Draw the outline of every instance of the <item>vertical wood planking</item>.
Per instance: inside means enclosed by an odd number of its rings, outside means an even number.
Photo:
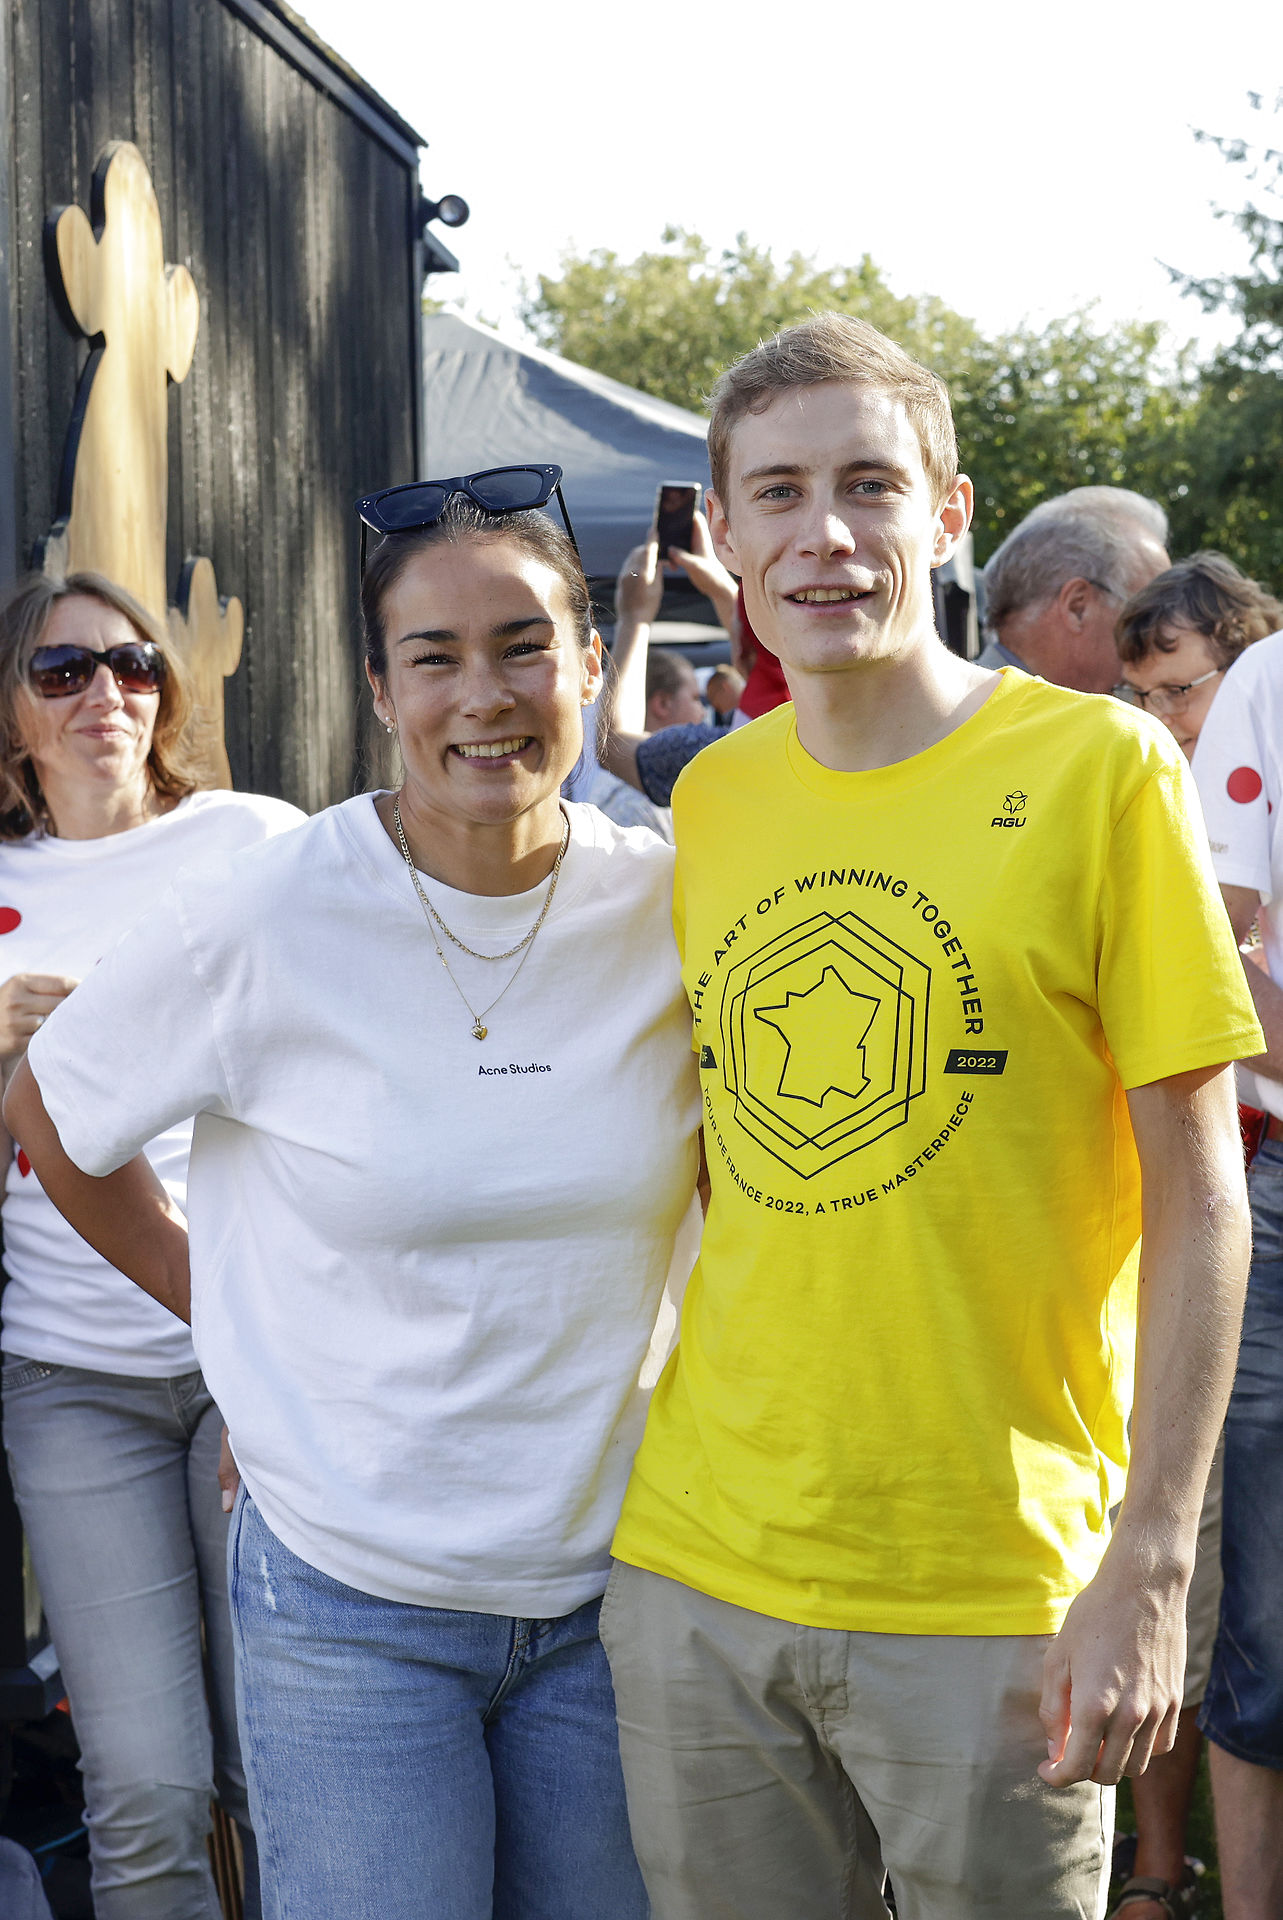
[[[16,464],[13,454],[2,451],[16,447],[18,435],[16,369],[17,332],[15,298],[17,281],[13,256],[14,238],[13,205],[15,120],[11,111],[0,129],[0,589],[7,588],[17,574],[19,537],[17,521]],[[8,8],[0,16],[0,102],[12,96],[12,12]]]
[[[218,300],[226,385],[222,408],[211,425],[217,474],[216,502],[224,518],[228,566],[220,575],[223,592],[238,592],[245,608],[246,630],[242,665],[225,692],[228,753],[239,785],[265,785],[255,754],[253,699],[259,620],[258,579],[249,550],[253,503],[257,500],[255,450],[250,444],[253,386],[247,384],[246,303],[250,296],[245,270],[248,180],[244,154],[245,93],[249,30],[223,7],[205,8],[208,64],[217,71],[217,85],[207,87],[205,128],[206,224],[221,235],[217,251],[210,249],[210,259],[216,260],[217,292],[211,287],[211,302]]]
[[[208,554],[222,591],[242,598],[248,623],[241,668],[226,690],[227,739],[235,780],[316,807],[351,791],[365,722],[359,636],[355,494],[366,486],[414,474],[415,301],[409,222],[418,174],[308,72],[305,45],[299,65],[223,0],[11,0],[4,26],[9,61],[9,147],[0,162],[10,193],[14,523],[22,561],[53,519],[64,438],[88,344],[62,321],[45,272],[41,229],[53,206],[75,200],[88,211],[94,164],[109,140],[132,139],[145,155],[160,203],[167,260],[189,263],[201,295],[201,330],[188,379],[170,393],[168,565],[172,592],[185,556]]]

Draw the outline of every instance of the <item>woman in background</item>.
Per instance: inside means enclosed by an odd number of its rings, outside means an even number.
[[[217,1480],[221,1418],[199,1372],[188,1331],[91,1248],[54,1209],[25,1153],[8,1151],[4,1200],[3,1427],[12,1480],[80,1745],[97,1920],[219,1920],[206,1846],[212,1793],[240,1826],[247,1867],[247,1913],[257,1914],[254,1851],[235,1723],[233,1660],[225,1571],[227,1525]],[[201,791],[187,739],[191,697],[167,633],[126,593],[98,575],[80,572],[60,583],[34,575],[0,604],[0,1052],[9,1075],[35,1032],[189,863],[256,843],[305,817],[280,801],[225,791]],[[144,1149],[167,1193],[181,1205],[192,1127],[188,1114],[176,1115]],[[139,1047],[149,1033],[167,1044],[164,1009],[135,1003],[116,1017]]]
[[[1159,574],[1125,603],[1116,626],[1116,644],[1124,670],[1118,691],[1162,720],[1190,758],[1222,677],[1246,646],[1283,627],[1283,606],[1221,553],[1199,552]]]

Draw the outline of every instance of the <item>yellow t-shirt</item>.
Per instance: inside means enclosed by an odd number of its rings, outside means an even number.
[[[786,707],[702,752],[673,795],[678,852],[676,923],[699,1053],[712,1195],[701,1256],[684,1299],[680,1344],[657,1388],[614,1545],[618,1557],[771,1617],[823,1627],[915,1633],[1049,1633],[1096,1568],[1124,1478],[1135,1328],[1140,1176],[1124,1090],[1263,1047],[1181,752],[1163,727],[1107,698],[1074,694],[1009,670],[974,717],[929,750],[884,770],[838,774],[807,755]]]

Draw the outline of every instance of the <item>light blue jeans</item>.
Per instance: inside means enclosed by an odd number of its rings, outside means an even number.
[[[278,1541],[243,1490],[233,1518],[230,1579],[244,1748],[261,1861],[264,1913],[272,1920],[644,1920],[649,1910],[629,1836],[609,1670],[597,1633],[598,1600],[559,1620],[523,1619],[409,1605],[363,1594],[310,1567]]]
[[[247,1854],[247,1917],[258,1920],[257,1882],[246,1790],[236,1737],[233,1656],[225,1577],[227,1527],[216,1474],[222,1421],[198,1371],[167,1380],[101,1373],[6,1355],[2,1375],[4,1437],[13,1484],[80,1743],[96,1920],[219,1920],[220,1911],[206,1850],[212,1793],[241,1827]],[[201,1623],[208,1653],[208,1698]]]

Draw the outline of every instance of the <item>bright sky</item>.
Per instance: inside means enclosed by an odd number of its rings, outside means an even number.
[[[782,257],[796,248],[832,265],[871,254],[898,293],[933,292],[993,330],[1096,302],[1102,319],[1160,318],[1181,338],[1210,335],[1197,304],[1175,294],[1160,261],[1204,274],[1239,267],[1246,252],[1228,222],[1213,219],[1212,202],[1238,208],[1246,190],[1239,170],[1193,140],[1191,128],[1280,139],[1280,121],[1249,110],[1249,90],[1272,102],[1283,83],[1283,11],[1275,0],[1168,0],[1078,0],[1074,6],[1007,0],[867,6],[859,0],[755,0],[717,6],[615,7],[596,0],[427,7],[422,0],[300,0],[306,18],[428,141],[422,180],[431,197],[457,191],[473,206],[470,224],[442,237],[464,264],[458,280],[437,279],[431,290],[513,331],[519,279],[555,270],[562,250],[610,247],[626,258],[657,243],[665,224],[689,226],[720,246],[741,230]]]

